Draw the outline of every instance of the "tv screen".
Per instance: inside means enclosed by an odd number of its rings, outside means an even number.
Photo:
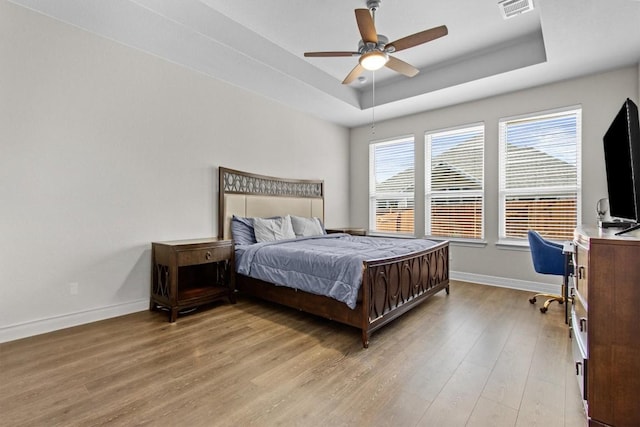
[[[640,129],[637,106],[631,100],[627,99],[611,124],[603,138],[610,214],[615,219],[636,223],[640,222]]]

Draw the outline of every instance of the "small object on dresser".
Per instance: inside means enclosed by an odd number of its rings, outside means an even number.
[[[605,220],[606,218],[606,214],[608,213],[609,207],[608,199],[606,198],[601,198],[603,199],[599,199],[596,205],[596,210],[598,221],[601,222]]]

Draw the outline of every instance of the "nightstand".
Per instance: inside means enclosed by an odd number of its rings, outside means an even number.
[[[340,228],[327,228],[326,231],[328,234],[337,233],[345,233],[358,236],[364,236],[368,233],[366,233],[366,229],[362,228],[354,227],[342,227]]]
[[[179,311],[222,299],[229,299],[230,303],[235,303],[235,281],[234,248],[232,240],[220,240],[216,238],[195,239],[152,243],[152,264],[150,310],[154,310],[159,307],[169,308],[169,322],[175,322]]]

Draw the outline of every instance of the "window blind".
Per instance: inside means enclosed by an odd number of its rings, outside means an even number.
[[[414,191],[415,187],[414,168],[414,141],[412,137],[370,144],[370,230],[386,233],[414,234]]]
[[[559,240],[571,239],[579,218],[580,178],[581,113],[578,108],[572,110],[552,113],[517,119],[500,120],[500,179],[501,239],[525,239],[527,229],[535,229],[548,238]]]
[[[484,125],[475,125],[467,127],[425,134],[425,191],[425,230],[428,235],[453,238],[480,239],[484,237],[483,224],[484,182]]]

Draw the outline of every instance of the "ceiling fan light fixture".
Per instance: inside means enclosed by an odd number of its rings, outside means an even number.
[[[354,9],[356,21],[361,38],[356,51],[305,52],[304,57],[340,57],[359,56],[359,61],[342,82],[345,85],[350,84],[360,76],[364,70],[375,71],[384,67],[408,77],[413,77],[420,72],[417,68],[389,54],[417,46],[435,40],[448,34],[448,28],[444,25],[438,26],[403,37],[390,43],[387,37],[377,33],[375,25],[375,12],[380,5],[381,0],[366,0],[368,9]],[[534,0],[507,0],[511,1],[524,1],[530,2]]]
[[[389,58],[388,54],[385,52],[376,50],[374,51],[366,52],[361,55],[359,59],[360,65],[367,70],[371,71],[375,71],[381,69],[388,62]]]

